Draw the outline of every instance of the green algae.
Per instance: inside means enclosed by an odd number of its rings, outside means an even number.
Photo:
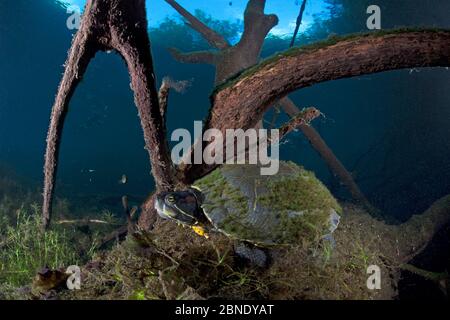
[[[254,209],[250,200],[239,188],[232,185],[224,175],[221,168],[217,169],[207,176],[197,181],[196,186],[204,193],[206,200],[202,207],[210,220],[217,222],[216,227],[229,236],[262,245],[279,244],[292,244],[300,241],[309,243],[316,242],[322,237],[329,232],[329,218],[333,210],[339,213],[342,211],[336,200],[327,189],[315,176],[312,172],[307,171],[293,163],[283,162],[283,169],[289,171],[289,176],[285,172],[279,176],[274,176],[262,178],[264,182],[264,191],[255,195],[255,203],[258,203],[259,209],[273,213],[274,217],[270,221],[270,227],[265,229],[251,223],[248,219]],[[223,215],[223,217],[217,219],[217,215]]]
[[[207,215],[216,210],[222,210],[226,211],[226,218],[216,227],[224,232],[228,235],[234,237],[238,234],[240,239],[263,239],[264,235],[253,228],[244,222],[249,210],[248,200],[245,196],[239,189],[232,186],[221,173],[221,169],[219,168],[210,174],[196,182],[195,186],[199,188],[206,196],[208,198],[208,202],[203,204],[202,207]]]
[[[280,222],[273,232],[274,236],[278,238],[278,242],[287,243],[293,243],[299,240],[306,242],[315,242],[328,232],[329,228],[329,220],[332,209],[341,214],[342,209],[326,187],[317,179],[313,173],[297,167],[297,173],[289,177],[285,177],[268,182],[267,187],[269,191],[258,199],[260,203],[278,214],[280,218]],[[292,216],[292,212],[301,214],[302,215]]]

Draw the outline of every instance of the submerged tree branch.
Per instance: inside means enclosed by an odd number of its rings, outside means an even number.
[[[450,65],[450,31],[409,31],[405,30],[356,36],[338,41],[307,48],[298,48],[290,50],[249,69],[237,78],[229,81],[218,89],[212,99],[212,108],[204,129],[215,128],[223,132],[227,129],[234,128],[248,129],[255,126],[266,110],[275,102],[293,91],[327,81],[380,72],[405,68],[442,66],[446,67]],[[213,170],[215,166],[199,165],[191,165],[185,172],[185,178],[187,182],[202,176]]]
[[[290,132],[296,129],[300,126],[309,126],[310,123],[321,115],[320,111],[313,107],[309,108],[307,108],[301,111],[289,121],[285,124],[279,129],[280,140]]]
[[[57,168],[60,142],[69,103],[91,60],[100,48],[100,44],[97,40],[95,33],[99,32],[94,26],[93,16],[91,19],[87,14],[82,24],[73,41],[65,67],[65,72],[60,84],[54,105],[52,109],[50,124],[47,136],[47,144],[45,156],[44,173],[43,214],[43,225],[44,229],[48,227],[51,219],[52,203],[54,192],[55,177]],[[97,6],[89,2],[86,7],[87,11],[95,10]],[[96,20],[99,17],[94,15]]]
[[[304,13],[306,6],[307,0],[303,0],[302,5],[301,5],[299,14],[296,21],[296,25],[292,39],[290,45],[290,47],[293,47],[299,31],[303,18]]]
[[[168,48],[169,51],[175,60],[176,60],[183,63],[202,64],[214,64],[216,55],[214,52],[210,51],[200,51],[187,53],[183,53],[178,50],[175,48]]]
[[[219,88],[212,98],[213,108],[207,127],[223,129],[223,124],[231,123],[240,128],[248,128],[258,121],[259,117],[271,104],[292,91],[307,87],[322,82],[398,69],[420,67],[432,67],[439,66],[446,67],[450,65],[450,31],[394,31],[391,33],[362,35],[329,44],[325,42],[321,48],[319,43],[316,47],[294,49],[267,60],[245,72],[239,77],[228,82]]]
[[[362,205],[372,213],[377,214],[378,210],[371,205],[354,180],[350,172],[345,167],[317,131],[311,126],[300,125],[300,129],[312,146],[327,164],[332,173],[339,178],[342,183],[349,191],[353,199]],[[279,101],[279,103],[283,109],[289,116],[294,117],[300,110],[288,96]],[[303,0],[296,23],[296,27],[290,44],[290,49],[294,46],[303,18],[306,6],[307,0]]]
[[[233,46],[229,43],[220,35],[191,14],[174,0],[167,2],[181,15],[188,21],[190,26],[201,34],[214,48],[219,49],[219,51],[206,51],[187,53],[182,53],[173,48],[169,49],[173,57],[180,62],[189,63],[202,63],[213,64],[216,68],[216,73],[215,84],[218,85],[245,69],[258,63],[262,47],[264,40],[269,32],[278,22],[278,18],[274,15],[268,15],[264,14],[265,0],[249,0],[244,15],[244,31],[239,43]],[[217,41],[220,37],[221,41]]]
[[[169,4],[185,18],[187,22],[186,22],[190,27],[198,32],[208,41],[210,45],[219,49],[224,49],[230,46],[229,45],[225,38],[208,27],[201,22],[194,16],[175,1],[173,0],[164,0]]]
[[[162,84],[159,90],[158,95],[160,110],[164,124],[166,121],[166,114],[168,106],[170,91],[172,89],[179,93],[184,93],[187,87],[191,86],[191,81],[174,81],[169,77],[165,77],[162,82]]]
[[[168,101],[170,90],[170,82],[167,78],[163,78],[162,84],[159,90],[158,95],[160,110],[161,115],[165,118],[166,113],[168,106]]]

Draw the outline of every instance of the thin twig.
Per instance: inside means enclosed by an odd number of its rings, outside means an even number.
[[[113,225],[117,225],[119,224],[111,223],[106,221],[94,219],[82,219],[78,220],[62,220],[55,222],[55,223],[59,225],[68,224],[86,224],[84,225],[91,224],[96,224]]]
[[[300,26],[302,22],[307,0],[303,0],[303,2],[301,6],[299,14],[296,21],[296,26],[292,40],[291,39],[290,47],[293,47],[295,43],[296,38],[298,34]]]

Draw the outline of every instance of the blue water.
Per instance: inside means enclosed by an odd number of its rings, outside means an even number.
[[[327,116],[313,124],[347,168],[355,174],[356,180],[372,202],[383,211],[385,216],[404,221],[413,214],[422,212],[437,199],[450,193],[450,113],[449,102],[450,72],[444,68],[398,71],[325,83],[293,93],[291,97],[300,107],[315,106]],[[103,53],[96,56],[72,101],[63,136],[57,183],[57,195],[75,202],[82,197],[112,197],[127,194],[143,198],[153,189],[153,182],[125,65],[117,55]],[[26,178],[30,187],[41,186],[46,133],[51,109],[73,33],[65,27],[68,13],[52,0],[1,0],[0,5],[0,164],[12,168],[18,174]],[[179,128],[193,129],[193,120],[203,120],[207,113],[214,76],[212,66],[179,64],[168,55],[166,48],[172,46],[188,51],[208,48],[206,44],[176,20],[160,25],[170,7],[159,10],[161,16],[152,20],[150,33],[155,64],[158,80],[168,75],[177,80],[193,79],[193,86],[183,95],[175,94],[171,97],[168,118],[169,131]],[[351,1],[336,1],[317,9],[317,15],[310,15],[307,34],[298,41],[303,43],[325,38],[328,34],[364,31],[366,15],[362,10],[369,1],[351,7]],[[383,10],[383,27],[387,28],[404,25],[450,27],[448,16],[449,4],[442,1],[400,1],[379,1]],[[292,133],[281,149],[282,158],[292,160],[316,172],[338,198],[347,199],[348,195],[300,133]],[[288,40],[274,36],[266,42],[263,56],[287,49]],[[117,182],[124,173],[128,176],[128,185],[122,185]],[[242,25],[229,17],[229,22],[235,24],[237,36]],[[229,1],[217,1],[217,7],[227,8]],[[273,8],[280,6],[281,0],[268,1]],[[234,1],[239,8],[246,1]],[[319,16],[325,7],[329,11]],[[278,124],[287,118],[280,117]],[[269,111],[267,121],[273,115]],[[321,28],[326,23],[329,29]]]

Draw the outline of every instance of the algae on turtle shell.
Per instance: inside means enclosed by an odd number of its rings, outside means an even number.
[[[313,173],[291,162],[280,162],[280,168],[278,174],[271,176],[260,175],[258,166],[252,165],[224,165],[198,181],[194,185],[206,196],[202,207],[207,217],[217,229],[229,236],[238,239],[247,240],[253,243],[264,245],[293,244],[299,242],[306,243],[315,243],[331,231],[330,216],[342,212],[341,207],[325,186],[317,179]]]

